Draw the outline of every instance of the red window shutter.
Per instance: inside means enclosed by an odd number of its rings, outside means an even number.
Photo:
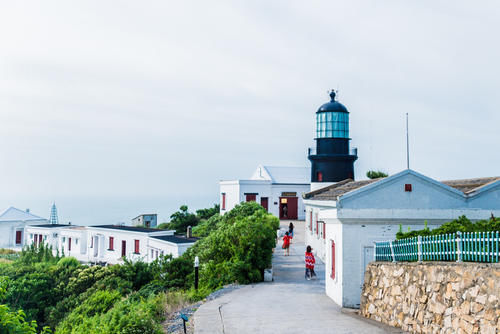
[[[91,238],[90,248],[93,248],[94,238],[92,235]]]
[[[135,245],[134,252],[137,254],[141,253],[139,251],[139,240],[134,240],[134,247]]]
[[[222,210],[225,210],[226,206],[226,194],[224,193],[222,193]]]
[[[315,217],[316,229],[316,235],[320,234],[319,233],[319,225],[318,220],[318,216],[316,213]]]
[[[323,223],[323,239],[326,239],[326,225],[327,224]]]
[[[124,257],[126,256],[126,241],[124,240],[122,240],[122,247],[121,256]]]
[[[247,194],[246,197],[246,202],[255,201],[256,201],[256,194]]]
[[[317,175],[317,180],[318,182],[322,182],[323,181],[322,172],[319,172],[318,170]]]
[[[16,239],[15,243],[17,244],[21,244],[22,235],[22,231],[16,231],[16,236],[15,241]]]
[[[34,239],[33,243],[36,247],[37,241],[37,239],[38,235],[36,234],[34,234]]]
[[[114,250],[114,237],[109,237],[109,250]]]
[[[412,190],[412,184],[405,184],[405,192],[411,192]]]
[[[331,269],[331,278],[334,279],[335,279],[335,243],[332,239],[331,254],[331,262],[332,264]]]
[[[69,238],[68,243],[68,250],[71,251],[71,238]]]

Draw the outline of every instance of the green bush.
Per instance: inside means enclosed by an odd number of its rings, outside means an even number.
[[[437,228],[431,230],[427,227],[427,223],[425,229],[406,232],[402,232],[402,227],[400,227],[400,231],[396,234],[396,239],[403,239],[415,237],[420,236],[424,236],[446,234],[452,234],[458,232],[483,232],[500,231],[500,218],[494,218],[487,220],[480,220],[476,222],[471,221],[464,215],[450,222],[444,224]]]

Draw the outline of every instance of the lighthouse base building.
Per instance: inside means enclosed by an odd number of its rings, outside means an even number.
[[[244,179],[225,181],[220,181],[220,213],[223,214],[229,211],[240,203],[245,202],[254,201],[260,204],[268,211],[280,219],[299,220],[305,220],[305,209],[302,197],[303,194],[310,191],[310,168],[304,167],[282,167],[266,166],[260,165],[249,179]]]

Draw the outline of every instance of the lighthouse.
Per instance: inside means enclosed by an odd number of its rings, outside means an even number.
[[[309,148],[308,154],[308,158],[311,162],[311,189],[312,191],[346,179],[354,179],[354,161],[357,160],[357,148],[350,149],[349,144],[349,113],[346,107],[336,100],[336,92],[332,90],[330,94],[331,101],[322,105],[316,113],[316,148]]]

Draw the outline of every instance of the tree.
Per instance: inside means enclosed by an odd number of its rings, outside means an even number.
[[[214,206],[210,208],[200,209],[196,211],[196,214],[199,219],[208,219],[217,214],[220,212],[220,206],[219,204],[215,204]]]
[[[366,175],[369,179],[374,179],[386,177],[389,175],[384,172],[380,171],[378,171],[371,170],[367,172]]]
[[[171,221],[169,223],[160,225],[159,228],[164,229],[175,229],[177,233],[185,233],[188,226],[194,227],[198,224],[200,220],[195,214],[188,212],[188,205],[182,205],[179,210],[170,216]]]

